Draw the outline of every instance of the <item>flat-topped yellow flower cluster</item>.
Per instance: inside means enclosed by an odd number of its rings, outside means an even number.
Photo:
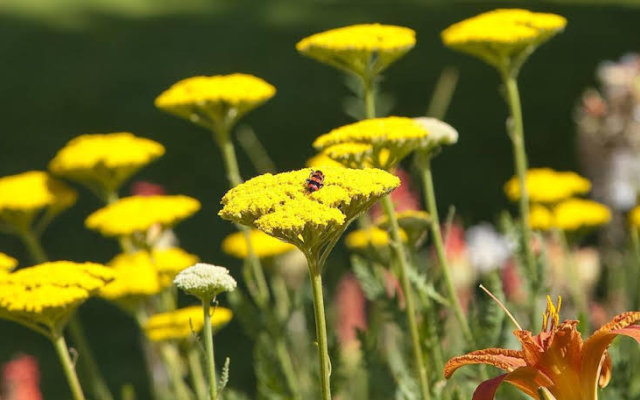
[[[582,195],[589,192],[591,188],[591,183],[585,178],[572,171],[556,171],[550,168],[532,168],[527,171],[526,178],[526,185],[530,201],[536,203],[540,203],[551,204],[569,198],[573,196]],[[514,176],[505,184],[504,189],[507,196],[511,201],[517,201],[520,197],[520,187],[517,176]]]
[[[563,201],[550,208],[542,205],[534,205],[531,210],[530,217],[530,224],[533,229],[544,230],[555,228],[567,231],[572,231],[597,227],[609,223],[611,219],[611,211],[604,205],[591,200],[575,198],[571,198]]]
[[[268,235],[257,229],[253,229],[249,233],[252,249],[255,255],[260,258],[274,257],[286,253],[295,249],[293,245]],[[222,250],[227,254],[237,258],[243,259],[249,256],[247,241],[243,232],[235,232],[224,239],[222,243]]]
[[[0,274],[11,271],[12,270],[18,265],[18,261],[14,258],[4,253],[0,252]]]

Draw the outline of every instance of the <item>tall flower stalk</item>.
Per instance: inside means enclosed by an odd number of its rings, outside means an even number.
[[[507,122],[507,131],[513,146],[514,167],[521,189],[519,204],[521,232],[521,246],[523,261],[530,283],[531,323],[535,320],[538,314],[536,306],[540,290],[543,284],[542,277],[531,247],[531,228],[529,218],[529,198],[526,183],[527,160],[521,104],[517,81],[519,70],[532,52],[540,45],[564,29],[567,20],[559,15],[544,13],[537,13],[519,9],[500,9],[481,14],[452,25],[441,33],[444,44],[456,50],[476,56],[495,68],[499,73],[503,84],[510,117]]]

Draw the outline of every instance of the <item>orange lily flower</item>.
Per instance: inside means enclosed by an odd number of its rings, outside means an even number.
[[[447,379],[460,367],[471,364],[489,364],[507,372],[481,383],[474,392],[472,400],[493,400],[496,392],[502,382],[509,382],[527,395],[539,399],[540,388],[548,398],[549,394],[560,400],[597,400],[598,387],[606,387],[611,377],[611,360],[607,350],[613,339],[619,335],[625,335],[633,338],[640,343],[640,325],[635,325],[640,319],[640,312],[627,312],[617,316],[599,329],[590,337],[584,341],[577,330],[578,320],[567,320],[560,324],[559,315],[562,298],[558,299],[557,308],[547,296],[547,308],[543,316],[542,331],[535,336],[529,331],[518,329],[513,333],[521,343],[523,350],[515,350],[492,348],[472,352],[449,360],[445,366],[444,375]]]

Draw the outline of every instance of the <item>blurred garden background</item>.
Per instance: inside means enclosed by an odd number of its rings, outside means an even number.
[[[617,60],[626,53],[640,50],[640,1],[428,1],[277,0],[271,1],[149,0],[1,0],[0,5],[0,176],[47,168],[47,163],[68,140],[82,133],[128,131],[163,143],[167,154],[136,175],[136,179],[162,184],[168,192],[186,194],[202,201],[202,211],[176,228],[182,247],[207,262],[228,266],[235,275],[240,262],[222,254],[218,243],[235,228],[216,216],[227,185],[219,153],[206,131],[156,110],[152,100],[175,81],[189,76],[246,72],[263,78],[278,88],[273,100],[248,115],[240,125],[253,129],[280,170],[299,169],[314,152],[310,144],[318,135],[354,120],[343,111],[350,92],[334,70],[298,54],[294,45],[300,39],[315,32],[356,23],[375,22],[412,27],[417,33],[417,47],[389,69],[381,92],[393,115],[424,116],[437,81],[444,68],[456,68],[460,78],[444,120],[459,129],[460,142],[442,155],[433,167],[443,216],[451,204],[465,225],[497,219],[499,211],[510,206],[501,187],[513,174],[510,144],[505,135],[506,107],[497,89],[497,72],[474,59],[454,52],[441,45],[440,32],[452,23],[498,6],[518,7],[561,14],[570,21],[565,32],[540,48],[523,69],[519,80],[523,102],[530,165],[581,172],[575,148],[575,109],[585,88],[596,85],[595,70],[602,60]],[[134,384],[139,399],[148,398],[148,387],[135,323],[108,303],[94,298],[79,310],[93,348],[113,391],[129,381]],[[83,227],[86,216],[101,205],[95,197],[79,186],[79,203],[53,222],[42,239],[52,259],[106,262],[117,252],[117,241],[107,241]],[[46,339],[16,324],[0,320],[0,364],[23,352],[38,357],[42,373],[42,389],[48,399],[66,399],[68,389],[53,351]],[[231,386],[251,393],[255,385],[251,361],[251,347],[235,321],[216,337],[217,352],[231,356]],[[28,256],[17,238],[0,234],[0,250],[19,258],[22,266],[29,264]],[[326,277],[329,287],[348,266],[347,257],[336,251]],[[239,147],[240,164],[244,178],[257,174]]]

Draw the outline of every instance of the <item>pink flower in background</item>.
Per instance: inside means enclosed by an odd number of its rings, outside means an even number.
[[[42,398],[39,387],[40,376],[37,361],[33,356],[22,355],[3,365],[2,372],[2,400],[41,400]]]
[[[338,285],[335,299],[338,316],[338,338],[340,343],[343,348],[347,349],[353,346],[358,346],[359,342],[357,336],[357,330],[366,330],[367,326],[366,315],[366,301],[364,293],[361,288],[356,277],[353,274],[349,273],[342,277]]]
[[[145,181],[137,181],[131,184],[131,191],[132,195],[146,196],[159,195],[164,195],[167,193],[163,185],[157,184],[151,182]]]
[[[411,179],[410,174],[401,168],[397,168],[394,173],[401,181],[401,185],[391,193],[391,198],[397,213],[409,210],[420,210],[421,206],[419,194],[414,188]],[[375,220],[384,214],[380,205],[378,203],[370,209],[370,214]]]

